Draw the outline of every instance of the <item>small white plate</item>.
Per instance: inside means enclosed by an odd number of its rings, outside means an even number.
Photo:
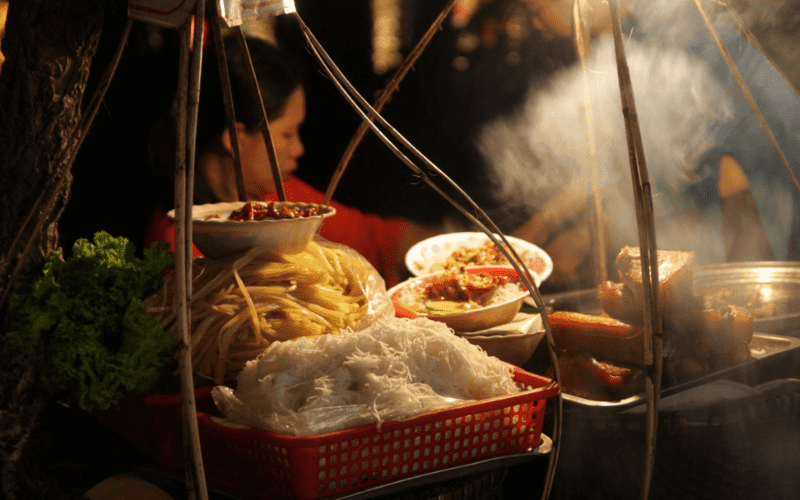
[[[534,314],[518,313],[509,323],[488,329],[475,332],[456,332],[456,334],[466,339],[473,344],[480,346],[488,354],[519,367],[523,367],[535,351],[545,334],[540,313]]]
[[[405,257],[405,265],[413,276],[423,276],[443,269],[447,260],[456,250],[474,248],[479,248],[489,239],[487,235],[481,232],[459,232],[444,234],[429,238],[419,242],[410,248]],[[506,238],[517,253],[534,275],[538,277],[537,286],[546,280],[553,271],[553,262],[550,256],[538,246],[515,237],[506,236]]]

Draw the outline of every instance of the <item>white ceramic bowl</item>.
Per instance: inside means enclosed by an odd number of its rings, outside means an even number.
[[[519,294],[512,299],[501,303],[454,314],[442,315],[427,314],[429,319],[443,322],[457,332],[471,332],[488,329],[496,326],[508,323],[520,310],[524,300],[528,295],[528,291],[520,290]],[[401,294],[405,288],[422,284],[445,272],[441,271],[436,273],[409,279],[391,288],[388,292],[397,316],[414,318],[419,315],[403,307],[399,302]],[[517,273],[513,268],[500,266],[471,267],[466,271],[474,273],[487,272],[491,274],[508,276],[515,282],[519,281]]]
[[[479,335],[465,336],[470,343],[480,346],[488,355],[496,357],[506,362],[522,368],[531,357],[538,346],[544,335],[544,330],[536,332],[519,333],[504,335],[495,335],[485,336]]]
[[[267,246],[275,249],[276,253],[296,253],[304,249],[317,232],[324,219],[335,214],[335,208],[325,205],[295,202],[276,202],[277,207],[302,208],[316,207],[319,213],[315,216],[286,219],[267,219],[256,221],[233,221],[228,219],[232,212],[241,208],[246,202],[238,201],[194,206],[192,212],[193,242],[204,255],[211,258],[220,258],[256,246]],[[174,220],[176,210],[170,210],[167,215]]]
[[[489,239],[487,235],[481,232],[459,232],[444,234],[429,238],[419,242],[410,248],[406,254],[405,259],[406,266],[413,276],[423,276],[441,270],[450,256],[457,250],[475,248],[479,248]],[[550,256],[538,246],[518,238],[506,236],[510,244],[538,280],[537,286],[549,277],[553,269],[553,262]]]
[[[522,368],[535,351],[545,334],[540,314],[535,315],[528,315],[527,319],[513,324],[513,328],[496,327],[491,329],[472,333],[459,333],[458,335],[466,339],[471,343],[479,346],[488,354]]]

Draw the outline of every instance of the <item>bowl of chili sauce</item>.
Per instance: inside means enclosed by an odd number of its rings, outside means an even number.
[[[192,238],[194,243],[203,254],[211,258],[219,258],[257,246],[265,246],[273,248],[277,254],[297,253],[303,250],[312,239],[325,219],[337,213],[334,208],[326,205],[298,202],[274,202],[241,201],[199,205],[192,207]],[[167,213],[169,218],[175,220],[175,209]]]

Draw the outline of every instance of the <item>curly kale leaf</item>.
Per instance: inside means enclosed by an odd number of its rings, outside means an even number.
[[[10,339],[40,367],[43,382],[54,392],[67,392],[81,408],[88,411],[112,405],[128,392],[143,392],[155,384],[163,367],[169,362],[173,335],[161,329],[157,319],[145,313],[141,300],[161,287],[163,270],[173,265],[173,257],[166,244],[156,244],[145,250],[143,259],[136,258],[134,246],[125,238],[115,238],[104,232],[95,233],[94,244],[83,238],[75,243],[71,257],[65,259],[61,249],[56,250],[45,263],[42,276],[30,284],[16,287],[9,297]]]

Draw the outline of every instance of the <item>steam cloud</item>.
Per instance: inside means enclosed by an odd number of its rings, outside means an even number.
[[[676,2],[672,0],[635,1],[631,6],[634,36],[626,41],[625,48],[645,150],[645,156],[651,183],[659,248],[696,251],[698,263],[725,261],[720,226],[714,219],[687,226],[691,208],[681,193],[702,174],[699,161],[724,135],[737,126],[737,88],[729,69],[719,67],[720,53],[693,2]],[[594,41],[586,75],[579,65],[556,76],[548,89],[531,92],[524,107],[515,115],[487,125],[479,142],[493,173],[499,197],[536,208],[551,197],[554,192],[576,177],[591,179],[591,159],[585,104],[590,102],[601,188],[611,193],[604,198],[604,207],[610,227],[621,244],[638,245],[628,154],[612,36],[607,35]],[[730,19],[716,9],[718,31],[726,44],[736,44],[743,37]],[[755,6],[744,15],[758,17],[761,23],[776,19],[765,14],[774,11]],[[759,76],[754,69],[746,78]],[[763,188],[753,185],[753,192]]]

